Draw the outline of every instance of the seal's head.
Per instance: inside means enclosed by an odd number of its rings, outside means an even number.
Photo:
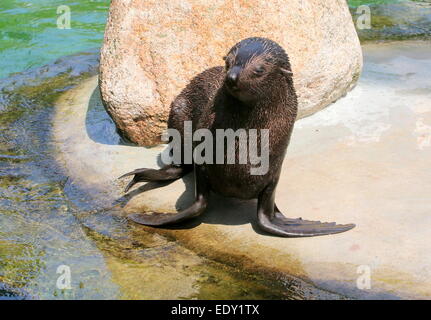
[[[275,42],[265,38],[254,37],[242,40],[234,46],[224,58],[226,65],[226,70],[225,85],[229,93],[240,101],[247,102],[255,101],[264,97],[276,87],[278,83],[284,79],[291,80],[292,74],[288,56],[282,47]]]

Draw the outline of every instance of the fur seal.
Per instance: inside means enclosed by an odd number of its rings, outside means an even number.
[[[285,155],[297,115],[297,98],[293,83],[291,68],[288,56],[283,48],[275,42],[266,38],[254,37],[243,40],[233,46],[224,59],[226,65],[208,69],[196,76],[176,98],[171,105],[168,127],[183,133],[185,121],[192,121],[194,129],[205,128],[214,133],[216,129],[269,129],[269,171],[262,175],[250,175],[251,162],[243,164],[176,164],[167,165],[160,169],[137,169],[122,176],[135,176],[126,188],[125,193],[137,182],[166,181],[178,179],[194,169],[195,177],[195,201],[190,207],[177,213],[159,213],[151,212],[130,214],[129,218],[136,223],[153,226],[158,226],[175,223],[201,215],[207,207],[210,191],[229,197],[245,199],[258,199],[257,212],[259,226],[267,232],[284,237],[301,237],[334,234],[353,229],[354,224],[339,225],[339,224],[288,218],[283,215],[275,204],[275,193]],[[181,142],[185,143],[183,135]]]

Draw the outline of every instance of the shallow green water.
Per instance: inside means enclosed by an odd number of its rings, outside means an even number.
[[[88,0],[71,1],[67,0],[34,0],[30,1],[12,0],[1,0],[0,5],[0,78],[6,77],[9,73],[19,72],[31,67],[44,65],[60,57],[95,47],[99,47],[103,37],[103,33],[109,5],[109,0],[92,1]],[[62,15],[57,13],[57,8],[62,5],[70,6],[71,13],[71,29],[57,29],[57,19]]]

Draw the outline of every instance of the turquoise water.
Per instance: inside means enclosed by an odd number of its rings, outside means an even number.
[[[103,38],[104,28],[109,6],[109,0],[92,1],[88,0],[34,0],[30,1],[12,0],[0,0],[0,78],[4,78],[11,73],[23,71],[29,68],[44,65],[60,57],[82,51],[89,48],[99,47]],[[70,6],[71,16],[71,29],[57,29],[57,18],[62,15],[57,13],[57,8],[62,5]]]

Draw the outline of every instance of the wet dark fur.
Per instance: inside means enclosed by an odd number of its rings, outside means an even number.
[[[270,155],[270,166],[267,175],[250,175],[250,164],[234,164],[222,165],[214,164],[206,165],[206,171],[211,190],[221,195],[245,199],[257,198],[260,192],[267,186],[269,181],[277,180],[289,141],[297,114],[297,98],[291,75],[287,75],[276,68],[261,80],[266,86],[264,94],[255,101],[247,102],[240,101],[231,95],[225,85],[225,79],[227,71],[225,67],[220,66],[206,70],[194,78],[175,100],[172,104],[167,127],[177,129],[182,133],[184,121],[191,120],[193,124],[193,129],[205,128],[210,129],[215,137],[215,129],[261,129],[269,129]],[[274,47],[274,43],[267,43],[270,49],[260,52],[264,59],[273,60],[274,51],[283,59],[281,67],[290,70],[289,60],[281,47]],[[245,74],[248,79],[241,79],[251,88],[259,86],[253,76]],[[236,45],[225,58],[231,61],[235,61]],[[259,38],[253,38],[242,41],[239,45],[244,45],[244,42],[263,41]],[[254,66],[252,60],[246,68],[251,70]]]

